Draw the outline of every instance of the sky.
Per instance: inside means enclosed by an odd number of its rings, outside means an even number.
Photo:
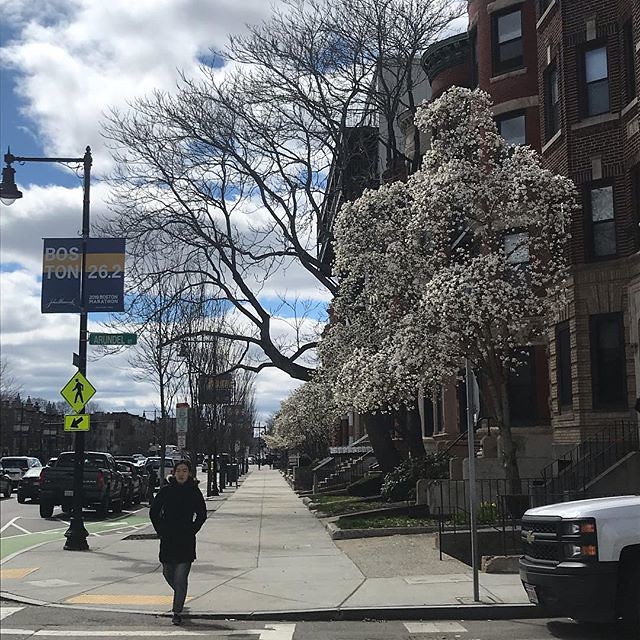
[[[126,109],[134,99],[155,89],[174,90],[179,70],[194,74],[200,61],[210,56],[210,48],[223,47],[229,34],[241,32],[246,24],[265,18],[271,7],[267,0],[113,0],[0,0],[0,148],[17,156],[81,157],[87,145],[92,148],[91,217],[95,222],[107,213],[108,186],[101,180],[113,166],[101,135],[101,123],[108,108]],[[79,317],[75,314],[40,314],[43,238],[76,237],[81,231],[82,205],[81,172],[50,163],[14,164],[17,183],[24,197],[9,207],[0,204],[0,351],[23,394],[58,401],[60,390],[73,374],[72,354],[78,350]],[[94,400],[105,410],[124,410],[136,414],[159,407],[158,395],[150,384],[133,379],[127,351],[98,359],[90,346],[87,376],[97,390]],[[299,383],[276,369],[267,369],[256,377],[256,404],[259,419],[264,421]],[[300,273],[284,275],[289,294],[293,285],[313,296],[314,286]],[[89,315],[89,330],[100,330],[104,316]]]

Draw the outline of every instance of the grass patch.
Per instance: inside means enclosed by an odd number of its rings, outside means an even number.
[[[353,496],[345,495],[335,495],[317,494],[313,495],[309,497],[312,502],[316,504],[321,505],[329,503],[333,503],[350,502],[356,500],[360,500],[360,498],[354,498]]]
[[[437,527],[437,522],[431,519],[406,516],[380,516],[365,517],[359,518],[339,519],[337,523],[340,528],[345,529],[387,528],[404,527]]]
[[[327,503],[318,507],[318,511],[325,515],[332,516],[371,510],[390,507],[388,502],[374,501],[365,502],[361,500],[354,500],[349,502],[345,501],[338,503]]]

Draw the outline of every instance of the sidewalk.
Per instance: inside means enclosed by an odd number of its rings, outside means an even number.
[[[480,574],[481,604],[474,603],[471,570],[451,557],[440,563],[431,536],[395,536],[390,538],[333,542],[319,520],[309,512],[278,471],[254,468],[230,496],[208,500],[209,516],[198,537],[197,558],[190,575],[187,613],[193,616],[319,619],[325,618],[536,617],[517,575]],[[89,537],[89,552],[63,552],[60,538],[10,556],[2,565],[2,596],[60,605],[116,609],[164,614],[171,608],[170,590],[164,582],[158,560],[158,540],[133,539],[111,532]],[[150,525],[135,532],[141,534],[153,532]]]

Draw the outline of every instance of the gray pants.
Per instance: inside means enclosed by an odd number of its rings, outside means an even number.
[[[168,563],[163,563],[163,576],[174,592],[172,611],[178,614],[182,612],[187,593],[188,585],[188,577],[192,562],[185,562],[176,564]]]

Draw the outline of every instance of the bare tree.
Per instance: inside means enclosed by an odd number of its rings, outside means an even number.
[[[354,154],[366,153],[349,145],[347,132],[366,127],[374,136],[373,150],[383,144],[384,166],[407,160],[416,165],[417,157],[406,159],[394,131],[398,114],[415,108],[415,70],[422,52],[459,14],[462,4],[445,0],[289,0],[265,22],[249,29],[248,35],[232,39],[224,52],[215,52],[230,62],[225,73],[203,64],[198,78],[181,77],[176,94],[158,92],[136,102],[130,112],[112,111],[105,128],[118,168],[113,177],[113,216],[106,228],[109,234],[127,236],[129,253],[139,257],[153,251],[164,256],[158,269],[184,277],[184,289],[203,285],[228,301],[236,316],[232,328],[215,332],[219,338],[235,340],[258,361],[242,358],[235,366],[256,372],[266,367],[277,367],[293,377],[307,381],[316,365],[311,355],[317,343],[318,311],[309,309],[297,318],[292,340],[284,342],[274,326],[277,320],[269,303],[284,271],[305,275],[326,294],[335,294],[338,285],[316,252],[317,229],[325,199],[340,195],[327,193],[328,173],[347,171]],[[135,259],[131,267],[136,285],[160,275],[147,261]],[[373,183],[378,172],[377,162],[369,162],[365,183]]]
[[[5,400],[12,400],[22,392],[22,386],[17,382],[11,365],[6,357],[2,357],[0,361],[0,399]]]

